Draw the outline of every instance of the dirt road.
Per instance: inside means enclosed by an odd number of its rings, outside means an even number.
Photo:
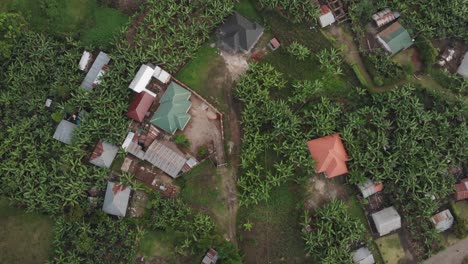
[[[451,264],[459,264],[463,263],[464,256],[468,256],[468,238],[464,238],[466,239],[462,240],[455,244],[440,252],[436,255],[425,261],[424,264],[440,264],[444,263]]]

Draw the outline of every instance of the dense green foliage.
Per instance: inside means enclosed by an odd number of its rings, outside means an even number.
[[[430,40],[423,36],[419,36],[415,43],[415,44],[418,49],[420,58],[425,70],[432,66],[432,65],[435,61],[437,56],[438,56],[439,52],[432,44]]]
[[[17,14],[9,13],[0,13],[0,61],[6,60],[10,58],[14,45],[16,41],[21,35],[24,29],[25,29],[26,23],[24,19],[21,15]]]
[[[308,57],[310,56],[310,51],[308,48],[296,41],[294,41],[287,49],[288,52],[299,60],[304,60]]]
[[[375,84],[379,86],[384,85],[390,84],[401,79],[401,78],[405,76],[405,72],[401,66],[391,60],[391,58],[384,52],[379,50],[373,53],[369,53],[367,57],[364,57],[364,62],[367,69],[374,79],[373,80]]]
[[[272,9],[278,9],[280,12],[282,14],[292,21],[298,23],[307,21],[311,21],[319,16],[319,10],[318,6],[311,1],[307,0],[294,1],[288,0],[258,0],[261,7]]]
[[[306,213],[303,225],[305,227],[310,224],[312,230],[309,233],[304,227],[303,235],[306,245],[306,251],[312,254],[315,259],[324,264],[343,263],[353,263],[351,252],[352,246],[356,243],[363,240],[366,228],[359,219],[351,217],[347,210],[346,205],[340,200],[334,200],[323,207],[316,210],[313,215],[312,220]]]

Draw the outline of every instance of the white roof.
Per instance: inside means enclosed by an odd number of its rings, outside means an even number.
[[[334,23],[335,22],[335,18],[331,11],[329,13],[322,15],[319,18],[319,22],[322,28],[330,25]]]
[[[79,63],[79,69],[83,71],[85,70],[88,64],[91,57],[91,53],[85,50],[83,53]]]
[[[138,93],[145,90],[146,86],[148,85],[151,80],[152,77],[155,70],[150,66],[143,64],[130,84],[129,87],[131,89]]]
[[[468,78],[468,52],[466,53],[465,53],[464,57],[457,71],[457,73],[461,75],[466,78]]]
[[[375,262],[373,255],[367,247],[362,247],[357,250],[353,252],[353,259],[354,263],[359,264],[374,264]]]
[[[131,132],[130,131],[127,135],[127,136],[122,145],[122,148],[125,150],[127,150],[128,147],[132,141],[135,135],[135,133]]]
[[[171,75],[158,66],[157,66],[154,71],[153,76],[154,77],[163,83],[168,83],[170,81]]]
[[[196,159],[192,158],[189,159],[189,161],[188,159],[186,164],[191,168],[192,168],[198,164],[198,161]]]
[[[379,232],[380,236],[386,235],[394,230],[401,228],[401,218],[396,210],[393,206],[391,206],[373,214],[372,213],[372,217],[378,232]]]
[[[45,105],[46,107],[50,107],[52,102],[52,100],[50,99],[46,99]]]
[[[447,209],[443,211],[438,213],[431,218],[431,222],[433,223],[435,227],[438,232],[442,232],[448,229],[453,226],[454,219],[450,211],[450,210]]]

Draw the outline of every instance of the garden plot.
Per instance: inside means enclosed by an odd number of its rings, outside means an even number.
[[[409,261],[409,257],[406,257],[405,251],[401,243],[400,239],[399,234],[396,233],[391,235],[380,238],[376,240],[377,245],[386,264],[392,264],[405,263],[405,261]]]

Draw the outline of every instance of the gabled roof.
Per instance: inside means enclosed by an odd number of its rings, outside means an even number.
[[[168,146],[157,140],[154,140],[152,144],[148,148],[144,154],[143,159],[146,160],[166,173],[173,178],[176,178],[183,167],[187,161],[187,158],[179,152],[172,149]]]
[[[257,23],[253,23],[238,13],[236,12],[228,18],[224,24],[220,27],[218,32],[218,36],[224,46],[225,47],[235,52],[242,51],[249,51],[255,44],[263,33],[264,28]]]
[[[468,78],[468,52],[466,53],[465,53],[464,57],[460,65],[457,70],[457,73],[461,75],[466,78]]]
[[[383,188],[383,184],[378,182],[375,182],[371,180],[366,178],[366,181],[360,184],[358,184],[358,188],[359,188],[363,196],[363,198],[366,198],[370,196],[375,193],[380,192]]]
[[[62,120],[57,127],[55,132],[53,136],[53,138],[66,144],[71,144],[74,131],[76,129],[77,125],[70,122],[66,120]]]
[[[392,55],[398,53],[398,52],[411,46],[413,43],[412,39],[407,30],[401,26],[400,22],[395,22],[377,35],[379,39],[384,42],[387,46],[383,45],[388,51],[392,53]]]
[[[127,116],[135,120],[135,121],[142,122],[146,114],[150,108],[155,98],[155,97],[144,91],[143,91],[136,95],[135,95],[128,109]]]
[[[448,229],[453,225],[454,219],[450,211],[451,210],[446,209],[446,210],[440,212],[431,217],[431,221],[438,232],[442,232]]]
[[[140,68],[139,70],[130,84],[129,87],[131,89],[138,93],[144,91],[146,87],[151,80],[152,77],[155,70],[150,66],[143,64]]]
[[[105,53],[101,51],[93,63],[93,64],[87,74],[81,85],[82,86],[87,89],[90,90],[94,87],[94,85],[99,83],[99,79],[104,73],[103,67],[109,63],[110,59],[110,57]]]
[[[108,182],[103,206],[102,210],[107,213],[112,215],[125,217],[131,191],[131,187],[122,185],[118,183]]]
[[[309,141],[307,144],[312,157],[316,162],[316,172],[320,173],[325,172],[326,176],[329,178],[335,177],[347,173],[348,171],[346,164],[348,157],[343,144],[339,135],[340,134],[334,134]]]
[[[159,127],[169,133],[174,134],[177,129],[182,130],[184,129],[191,117],[187,112],[190,108],[192,104],[189,100],[191,93],[176,83],[172,81],[169,86],[160,101],[160,105],[159,107],[151,119],[151,123]]]
[[[377,230],[381,236],[385,235],[389,233],[394,230],[401,228],[401,218],[396,210],[393,206],[392,206],[372,214],[372,217]]]
[[[457,201],[458,200],[463,200],[468,198],[468,178],[464,178],[466,179],[462,179],[461,182],[455,185],[456,193],[455,193]]]
[[[100,140],[96,146],[90,158],[90,163],[95,165],[99,167],[103,167],[108,168],[110,167],[118,151],[118,147],[116,146]]]

